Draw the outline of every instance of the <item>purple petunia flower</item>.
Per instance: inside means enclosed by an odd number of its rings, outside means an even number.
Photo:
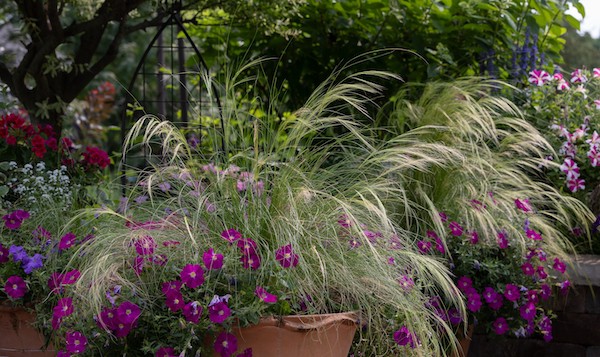
[[[479,236],[477,232],[476,231],[472,231],[469,233],[470,237],[469,240],[471,244],[475,245],[476,244],[479,242]]]
[[[535,319],[536,313],[537,312],[535,304],[531,302],[528,302],[520,307],[519,311],[522,318],[528,321],[532,321]]]
[[[185,305],[184,299],[180,291],[171,291],[166,294],[166,299],[165,303],[168,308],[173,312],[176,312],[182,309]]]
[[[174,280],[174,281],[163,282],[161,286],[161,291],[166,295],[170,292],[174,291],[175,292],[179,292],[183,284],[182,282],[178,280]]]
[[[217,270],[222,268],[223,266],[223,260],[224,258],[222,254],[216,253],[215,253],[213,248],[209,248],[208,250],[203,253],[203,262],[205,267],[209,270]]]
[[[116,312],[116,308],[103,308],[99,315],[95,319],[98,326],[99,327],[104,330],[116,330],[119,322]]]
[[[501,317],[498,317],[492,324],[493,329],[496,334],[499,335],[504,335],[507,331],[508,333],[509,328],[508,324],[505,318]]]
[[[217,337],[214,343],[214,348],[216,352],[220,354],[221,357],[229,357],[233,355],[237,350],[238,346],[237,345],[237,338],[233,334],[223,331]]]
[[[507,235],[505,231],[501,231],[497,233],[497,242],[500,249],[505,249],[507,248],[509,244]]]
[[[462,317],[459,311],[455,308],[451,308],[448,312],[448,314],[449,322],[454,325],[457,325],[461,323],[462,321]]]
[[[543,300],[548,300],[551,296],[551,291],[552,293],[550,286],[546,284],[542,284],[541,287],[540,295]]]
[[[541,234],[538,232],[532,229],[528,229],[527,231],[526,229],[526,236],[531,239],[534,240],[541,240],[542,238]]]
[[[3,216],[2,218],[5,222],[5,225],[8,229],[13,230],[19,229],[21,227],[22,223],[25,219],[29,218],[30,216],[29,212],[22,210],[17,210],[15,211]]]
[[[256,253],[252,254],[244,254],[240,259],[241,262],[244,268],[247,269],[257,270],[260,266],[261,263],[260,258]]]
[[[255,290],[254,294],[258,297],[264,302],[269,303],[276,303],[277,301],[277,296],[272,294],[268,293],[264,287],[258,286],[257,286]]]
[[[535,270],[532,264],[528,262],[525,263],[520,266],[524,274],[528,276],[532,276],[535,274]]]
[[[292,267],[296,267],[298,263],[299,257],[297,254],[295,254],[291,245],[292,244],[288,244],[277,249],[276,252],[276,259],[282,267],[287,268]]]
[[[560,288],[562,294],[565,295],[568,293],[568,290],[571,285],[570,281],[568,280],[566,280],[561,283],[558,284],[558,285]]]
[[[518,300],[520,296],[520,292],[519,289],[516,285],[510,284],[506,284],[504,293],[504,297],[508,300],[512,302],[514,302]]]
[[[450,231],[451,229],[451,234],[458,237],[459,235],[460,237],[463,233],[463,228],[458,222],[452,221],[449,225]]]
[[[467,309],[470,311],[475,312],[479,311],[482,305],[482,303],[480,295],[476,292],[470,292],[467,296]]]
[[[77,354],[82,353],[85,351],[87,344],[87,339],[81,332],[75,331],[71,331],[66,334],[65,338],[66,344],[66,349],[68,352]]]
[[[190,302],[183,307],[182,311],[186,321],[191,322],[196,324],[198,323],[202,313],[203,309],[196,300],[192,302]]]
[[[5,247],[0,243],[0,263],[4,263],[9,261],[9,257],[10,253],[9,254],[9,249]]]
[[[224,230],[221,234],[221,237],[231,243],[237,241],[237,240],[242,238],[242,237],[241,233],[234,229],[226,229],[228,230]]]
[[[414,336],[406,326],[402,326],[401,328],[396,331],[395,331],[393,336],[394,340],[398,345],[403,346],[407,346],[407,345],[412,348],[416,348],[415,340]]]
[[[209,313],[209,318],[211,322],[216,323],[222,323],[231,315],[231,311],[225,302],[221,301],[212,305],[208,307]]]
[[[258,247],[256,242],[253,240],[249,238],[239,238],[236,243],[238,247],[242,252],[242,254],[248,255],[253,254],[257,254],[256,251]]]
[[[426,241],[421,240],[417,242],[417,246],[421,254],[427,254],[431,249],[432,244],[431,243]]]
[[[13,275],[6,280],[5,289],[4,289],[6,293],[10,298],[14,299],[18,299],[22,297],[26,294],[28,290],[25,281],[21,277]]]
[[[73,304],[72,302],[72,298],[68,297],[66,297],[58,300],[57,304],[53,309],[53,317],[55,316],[58,318],[60,318],[68,316],[72,314],[74,310]]]
[[[27,257],[22,261],[24,272],[27,274],[31,274],[33,271],[43,267],[43,261],[44,257],[40,254],[36,254],[32,257]]]
[[[155,354],[155,357],[177,357],[180,355],[176,353],[174,348],[170,347],[162,347],[158,349]]]
[[[142,237],[137,239],[134,244],[137,254],[142,255],[152,255],[157,245],[156,241],[150,236],[144,236]]]
[[[566,266],[564,262],[562,262],[559,258],[555,258],[554,261],[553,268],[563,274],[564,274],[566,270]]]
[[[543,266],[539,266],[536,268],[536,272],[539,278],[540,279],[542,280],[547,278],[548,276],[546,272],[545,273],[545,268]]]
[[[472,288],[472,281],[469,277],[465,276],[462,276],[457,282],[458,287],[462,292],[466,292],[469,288]]]
[[[14,263],[15,262],[21,262],[28,257],[28,255],[23,246],[18,246],[12,245],[9,249],[9,254],[12,255]]]
[[[517,209],[519,209],[524,212],[527,213],[532,211],[532,208],[530,204],[528,199],[522,199],[524,200],[519,199],[515,199],[515,205]]]
[[[117,316],[120,321],[126,324],[132,325],[136,322],[139,317],[141,313],[141,309],[136,304],[129,301],[125,301],[120,304],[116,311]]]
[[[58,246],[59,250],[62,251],[71,248],[75,243],[76,237],[73,233],[69,232],[70,233],[65,234],[61,239]]]
[[[194,289],[200,286],[204,283],[204,271],[200,265],[196,264],[187,264],[182,270],[180,274],[181,281],[190,288]]]

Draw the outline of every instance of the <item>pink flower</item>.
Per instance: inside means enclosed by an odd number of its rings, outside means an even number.
[[[145,260],[143,256],[139,256],[139,255],[135,257],[134,260],[132,267],[137,276],[140,276],[142,272],[145,265]]]
[[[161,291],[166,295],[170,292],[179,292],[183,284],[182,282],[178,280],[174,280],[174,281],[163,282],[161,285]]]
[[[499,231],[497,234],[497,242],[500,249],[505,249],[507,248],[509,244],[506,232],[504,231]]]
[[[213,249],[214,248],[209,248],[208,250],[203,253],[203,262],[205,267],[209,270],[217,270],[222,268],[223,266],[223,260],[224,258],[222,254],[215,253]]]
[[[583,73],[581,69],[577,69],[571,73],[571,82],[574,83],[583,83],[587,82],[587,78]]]
[[[256,250],[258,249],[257,243],[253,240],[249,238],[239,238],[236,243],[238,247],[242,252],[242,254],[248,255],[253,254],[257,254]]]
[[[185,305],[185,303],[182,294],[178,291],[170,291],[170,292],[166,294],[166,299],[165,303],[166,305],[172,312],[176,312],[182,309]]]
[[[567,183],[567,187],[572,191],[570,192],[575,192],[586,189],[585,188],[585,181],[582,179],[575,179],[571,180],[568,180]]]
[[[529,239],[536,240],[542,240],[542,238],[541,233],[531,229],[527,229],[526,231],[526,235]]]
[[[458,288],[463,292],[465,292],[471,288],[472,288],[472,281],[469,277],[465,276],[463,276],[458,280],[457,284]]]
[[[541,86],[552,79],[552,77],[546,71],[542,70],[534,70],[530,72],[529,73],[529,77],[528,79],[529,83],[533,84],[537,86]]]
[[[209,318],[211,322],[216,323],[223,323],[231,314],[231,310],[224,301],[220,301],[208,307],[209,313]]]
[[[557,86],[557,90],[561,91],[569,89],[570,87],[569,83],[566,80],[562,79],[558,81]]]
[[[18,299],[23,297],[27,293],[28,289],[26,284],[24,280],[18,276],[14,275],[9,277],[6,281],[5,288],[4,287],[5,292],[10,298],[14,299]]]
[[[571,158],[567,157],[559,168],[560,168],[562,172],[566,173],[567,179],[568,180],[573,180],[579,178],[580,174],[580,171],[578,166],[575,161]]]
[[[592,74],[593,78],[599,78],[600,76],[600,68],[593,68],[593,70]]]
[[[482,305],[482,302],[480,296],[477,292],[471,291],[467,296],[467,309],[470,311],[475,312],[479,311]]]
[[[548,300],[551,296],[551,291],[552,293],[550,286],[546,284],[542,284],[541,286],[541,290],[540,295],[543,300]]]
[[[561,291],[562,294],[565,295],[568,293],[568,290],[571,285],[570,281],[568,280],[566,280],[564,281],[558,285],[560,287]]]
[[[410,291],[414,286],[414,280],[410,277],[406,275],[402,275],[398,280],[398,282],[403,289],[403,290],[408,291]]]
[[[137,254],[142,255],[152,255],[157,245],[156,241],[150,236],[144,236],[142,237],[137,239],[134,244]]]
[[[298,263],[299,257],[297,254],[295,254],[291,245],[292,244],[288,244],[277,249],[276,252],[276,259],[282,267],[287,268],[292,267],[296,267]]]
[[[264,302],[269,303],[276,303],[277,301],[277,296],[276,296],[272,294],[268,293],[264,287],[258,286],[255,290],[254,294],[258,297]]]
[[[217,337],[214,343],[214,348],[217,353],[222,357],[229,357],[233,355],[237,350],[238,346],[237,345],[237,338],[233,334],[223,331]]]
[[[539,266],[536,268],[536,272],[540,280],[541,279],[546,279],[548,276],[543,266]]]
[[[443,242],[440,238],[436,238],[435,241],[436,245],[436,249],[439,253],[444,254],[445,254],[446,251],[445,246]]]
[[[72,298],[68,297],[66,297],[58,300],[57,305],[54,307],[53,312],[53,317],[55,316],[58,318],[60,318],[68,316],[72,314],[74,310],[72,302]]]
[[[180,274],[181,281],[190,288],[194,289],[200,286],[204,283],[204,272],[201,266],[196,264],[187,264],[183,269]]]
[[[479,236],[477,232],[476,231],[472,231],[469,233],[470,239],[469,237],[469,242],[474,245],[478,243],[479,241]]]
[[[563,274],[565,273],[566,269],[566,264],[559,259],[560,258],[555,258],[554,261],[553,268]]]
[[[58,247],[60,251],[68,249],[74,245],[76,240],[76,236],[72,233],[70,232],[61,237]]]
[[[17,210],[3,216],[2,218],[5,222],[5,225],[8,229],[13,230],[19,229],[21,227],[22,223],[25,219],[29,218],[30,216],[29,212],[22,210]]]
[[[497,335],[504,335],[509,329],[508,323],[507,323],[506,319],[502,317],[498,317],[492,324],[494,331]]]
[[[524,200],[519,199],[515,199],[515,204],[516,208],[521,210],[526,213],[531,212],[532,210],[531,206],[528,199],[522,199]]]
[[[82,353],[85,351],[87,344],[87,339],[81,332],[75,331],[71,331],[66,334],[65,338],[66,344],[66,349],[68,352],[77,354]]]
[[[430,250],[432,245],[431,242],[421,240],[417,242],[417,246],[421,254],[427,254]]]
[[[202,313],[203,309],[199,304],[197,301],[194,301],[189,303],[184,306],[182,311],[186,321],[191,322],[196,324],[198,323]]]
[[[226,229],[228,230],[224,230],[221,234],[221,237],[228,241],[228,242],[232,242],[236,241],[242,237],[241,233],[234,229]]]

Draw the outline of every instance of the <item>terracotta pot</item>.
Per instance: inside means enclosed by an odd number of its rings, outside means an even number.
[[[56,352],[51,346],[44,350],[45,341],[44,336],[32,325],[35,321],[35,315],[21,308],[3,305],[0,305],[0,356],[5,357],[24,357],[28,356],[37,357],[47,357],[56,356]]]
[[[354,313],[338,313],[339,314],[303,315],[287,316],[279,318],[270,317],[261,320],[259,324],[239,329],[232,330],[238,340],[238,353],[250,347],[254,356],[269,357],[277,357],[281,356],[292,357],[318,356],[323,357],[347,357],[357,328],[358,315]]]
[[[463,334],[463,330],[462,327],[459,331],[460,335],[458,336],[459,344],[459,349],[458,353],[453,352],[450,356],[453,357],[467,357],[471,342],[473,337],[474,331],[474,325],[472,324],[468,326],[466,335]]]

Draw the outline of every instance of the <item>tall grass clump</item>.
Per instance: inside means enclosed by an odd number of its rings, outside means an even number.
[[[303,107],[282,120],[274,117],[272,107],[263,108],[263,117],[254,116],[261,103],[253,98],[239,99],[237,86],[249,84],[235,75],[224,83],[224,128],[213,133],[227,138],[227,153],[215,149],[215,156],[201,161],[186,141],[185,133],[169,123],[148,115],[135,124],[128,137],[128,148],[142,134],[144,143],[159,142],[161,163],[139,172],[139,180],[120,209],[102,208],[81,213],[95,220],[96,236],[80,248],[77,261],[81,276],[72,293],[76,310],[63,325],[88,335],[89,348],[124,351],[131,355],[163,352],[167,347],[179,353],[207,352],[223,346],[212,342],[234,327],[256,323],[261,316],[293,314],[358,311],[359,335],[353,350],[369,355],[441,355],[446,348],[444,338],[453,332],[438,308],[441,302],[465,314],[463,301],[442,260],[419,254],[414,244],[420,232],[418,220],[399,219],[397,207],[417,208],[421,201],[407,202],[404,180],[390,166],[394,161],[381,159],[381,144],[372,136],[373,130],[354,119],[368,114],[368,104],[384,89],[376,82],[398,78],[386,72],[370,71],[339,80],[334,76],[319,87]],[[113,325],[110,315],[126,304],[138,306],[138,316],[130,326]],[[184,273],[189,265],[202,269],[203,283],[186,288]],[[190,305],[200,318],[183,317],[172,307],[174,296]],[[225,300],[230,312],[227,319],[217,321],[210,313]],[[180,278],[185,284],[177,292],[161,290]],[[204,259],[207,255],[223,262],[215,269]],[[275,296],[255,293],[259,287]]]

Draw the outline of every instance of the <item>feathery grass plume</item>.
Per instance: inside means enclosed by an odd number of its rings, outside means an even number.
[[[304,107],[292,114],[294,119],[277,126],[272,125],[270,110],[262,121],[254,119],[252,140],[240,140],[230,147],[232,157],[221,167],[196,161],[183,136],[171,125],[149,116],[137,121],[128,137],[128,145],[142,132],[148,141],[157,136],[164,141],[164,164],[141,174],[140,183],[130,194],[151,196],[146,202],[132,205],[121,214],[108,209],[88,213],[98,214],[96,238],[82,247],[81,277],[77,285],[82,310],[78,316],[85,322],[84,312],[95,315],[107,306],[105,295],[116,285],[122,286],[121,293],[132,292],[143,311],[138,323],[140,333],[133,329],[130,341],[137,337],[149,352],[156,346],[155,338],[192,351],[205,348],[200,337],[204,330],[183,324],[173,334],[173,321],[162,317],[160,284],[176,275],[186,263],[199,261],[205,249],[213,248],[225,255],[223,271],[208,275],[201,288],[206,294],[197,301],[205,308],[213,295],[232,294],[229,302],[236,320],[242,324],[254,323],[261,314],[301,313],[298,302],[302,302],[307,312],[330,312],[359,310],[362,330],[355,349],[369,355],[393,355],[405,353],[420,355],[441,355],[444,348],[441,335],[451,335],[451,328],[431,305],[431,298],[441,297],[464,313],[464,305],[443,263],[417,253],[414,245],[419,229],[411,225],[419,222],[399,221],[389,209],[401,203],[416,208],[420,202],[404,202],[408,197],[401,179],[364,170],[382,166],[380,162],[369,163],[364,160],[380,160],[375,149],[379,146],[371,136],[372,130],[359,124],[352,116],[356,111],[366,114],[365,101],[379,94],[381,87],[372,80],[397,78],[389,73],[372,71],[353,75],[340,81],[329,81],[320,86]],[[264,266],[256,270],[242,269],[234,258],[237,250],[220,236],[223,231],[233,228],[255,242]],[[149,263],[136,275],[131,267],[137,240],[149,234],[156,243],[156,250],[169,256],[163,269]],[[249,117],[248,102],[235,101],[235,88],[226,88],[231,94],[224,110],[228,139],[245,137],[237,129]],[[270,309],[257,302],[244,286],[248,284],[276,288],[283,303]],[[298,265],[292,269],[278,269],[269,264],[277,258],[276,250],[289,244],[298,257]],[[404,325],[412,334],[415,349],[400,346],[393,340],[393,333]],[[324,133],[343,128],[344,135],[327,138]],[[153,326],[153,321],[165,321],[164,332]],[[163,249],[163,245],[176,239],[179,247]],[[420,150],[426,165],[428,152]],[[244,79],[225,83],[244,84]],[[411,284],[399,284],[403,278]]]

